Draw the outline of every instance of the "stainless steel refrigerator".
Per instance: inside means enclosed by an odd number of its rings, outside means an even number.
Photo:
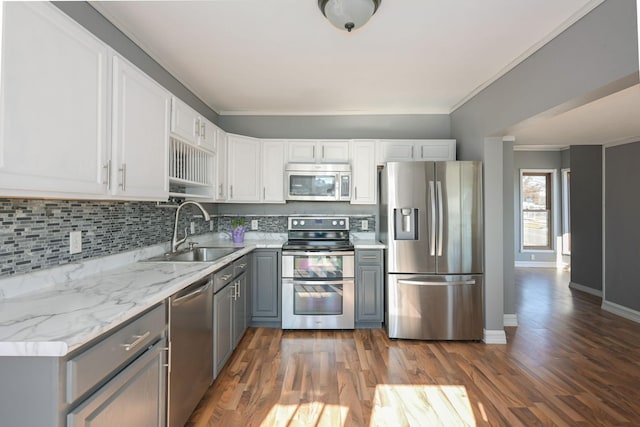
[[[479,340],[483,338],[483,242],[482,163],[473,161],[445,161],[439,162],[388,162],[380,174],[380,238],[387,245],[385,323],[389,338],[436,340]]]

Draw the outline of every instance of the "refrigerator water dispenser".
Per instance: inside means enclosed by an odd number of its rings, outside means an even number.
[[[398,208],[394,209],[395,225],[395,240],[418,240],[418,232],[417,228],[418,220],[418,208]]]

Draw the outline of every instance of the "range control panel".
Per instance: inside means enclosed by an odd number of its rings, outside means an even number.
[[[301,230],[334,230],[338,231],[343,230],[349,230],[349,217],[288,217],[288,230],[292,231]]]

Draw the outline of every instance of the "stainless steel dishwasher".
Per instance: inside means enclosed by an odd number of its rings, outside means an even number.
[[[212,334],[213,316],[213,292],[212,279],[208,277],[196,282],[170,297],[169,328],[169,351],[170,363],[169,367],[168,426],[173,427],[183,426],[212,382],[213,372],[213,338]]]

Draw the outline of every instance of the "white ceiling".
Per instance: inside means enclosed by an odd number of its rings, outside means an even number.
[[[219,114],[418,114],[449,113],[476,92],[494,80],[602,1],[596,0],[383,0],[378,11],[364,27],[351,33],[337,30],[322,15],[315,0],[216,0],[212,1],[133,1],[91,2],[95,7]]]

